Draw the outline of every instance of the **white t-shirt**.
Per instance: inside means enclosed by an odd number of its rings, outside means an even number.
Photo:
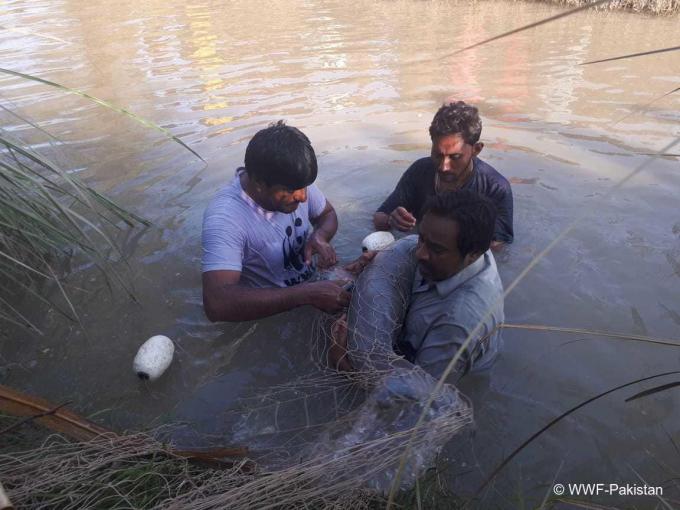
[[[244,169],[239,167],[232,182],[217,193],[208,206],[203,216],[202,246],[203,250],[202,271],[232,270],[241,272],[241,282],[252,287],[287,287],[306,281],[314,274],[315,266],[304,264],[304,246],[311,232],[310,218],[317,218],[325,210],[326,198],[314,183],[307,187],[307,201],[301,203],[293,213],[286,213],[267,211],[260,207],[243,189],[240,183],[240,176]]]

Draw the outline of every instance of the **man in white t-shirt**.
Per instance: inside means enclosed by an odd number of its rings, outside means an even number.
[[[308,304],[327,312],[337,312],[348,305],[350,296],[343,288],[343,281],[308,281],[316,270],[313,257],[316,253],[319,267],[329,267],[337,262],[335,251],[329,243],[337,229],[337,217],[333,207],[313,183],[317,176],[317,159],[308,138],[299,130],[280,121],[256,133],[247,146],[245,157],[245,168],[239,168],[230,184],[218,192],[205,211],[202,236],[203,256],[202,262],[203,300],[206,315],[212,321],[241,321],[258,319]]]

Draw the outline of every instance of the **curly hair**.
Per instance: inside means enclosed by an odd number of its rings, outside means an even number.
[[[460,134],[466,143],[472,145],[479,141],[482,129],[482,122],[477,108],[462,101],[458,101],[442,105],[436,113],[430,126],[429,131],[432,140],[448,135],[456,134]]]
[[[488,198],[470,190],[461,190],[435,195],[429,198],[425,205],[423,215],[430,214],[456,221],[459,228],[457,243],[461,256],[465,257],[468,253],[484,253],[489,249],[494,233],[497,211],[493,202]]]

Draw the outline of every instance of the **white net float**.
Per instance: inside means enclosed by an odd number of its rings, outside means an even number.
[[[395,240],[395,239],[392,233],[387,231],[377,231],[370,234],[364,238],[361,245],[362,247],[362,251],[379,251],[383,250],[392,244]]]
[[[172,361],[174,353],[174,345],[171,339],[163,335],[155,335],[150,338],[141,345],[134,359],[133,365],[133,369],[140,379],[153,381],[159,378],[169,366]]]

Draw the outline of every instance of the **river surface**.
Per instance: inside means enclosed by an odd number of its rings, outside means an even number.
[[[216,190],[227,183],[242,160],[247,140],[266,124],[283,118],[309,135],[319,157],[319,185],[338,212],[341,227],[334,243],[343,262],[358,255],[360,241],[371,229],[371,215],[412,161],[429,153],[428,124],[439,105],[449,97],[476,103],[484,118],[482,157],[513,182],[516,240],[499,259],[499,271],[506,286],[578,216],[581,220],[506,298],[506,322],[598,330],[680,340],[680,145],[653,161],[649,157],[680,136],[680,92],[659,98],[680,85],[679,52],[590,65],[586,61],[678,45],[680,18],[587,11],[453,56],[455,50],[508,30],[561,12],[561,8],[534,2],[341,1],[142,1],[8,0],[0,3],[0,66],[54,81],[98,96],[165,127],[202,155],[207,165],[159,133],[80,97],[16,77],[0,76],[1,104],[44,128],[63,143],[51,149],[44,135],[3,111],[2,124],[123,205],[153,222],[153,227],[118,234],[129,264],[117,266],[136,293],[136,304],[118,286],[110,293],[97,270],[73,260],[70,296],[81,314],[82,328],[26,299],[16,303],[46,333],[41,336],[3,326],[0,360],[3,383],[57,402],[71,400],[75,409],[115,429],[144,428],[182,420],[216,444],[231,442],[223,413],[248,391],[286,382],[309,370],[310,314],[300,310],[258,322],[212,325],[203,316],[200,283],[201,213]],[[504,457],[553,418],[590,397],[635,379],[680,369],[679,348],[580,334],[505,330],[505,352],[489,374],[467,376],[460,386],[475,404],[476,434],[451,443],[443,455],[443,476],[455,491],[468,497]],[[543,497],[554,481],[659,484],[680,472],[680,393],[676,388],[628,403],[623,400],[641,390],[677,380],[678,375],[627,388],[583,407],[534,441],[502,471],[481,507],[517,507],[525,497]],[[154,333],[173,337],[178,351],[169,372],[153,385],[137,381],[130,366],[139,344]],[[612,192],[620,179],[647,162],[646,168]],[[619,504],[624,500],[600,495],[602,504]],[[653,507],[658,501],[643,497],[638,508]],[[58,299],[58,290],[48,287],[41,291]],[[667,495],[679,492],[667,481]]]

